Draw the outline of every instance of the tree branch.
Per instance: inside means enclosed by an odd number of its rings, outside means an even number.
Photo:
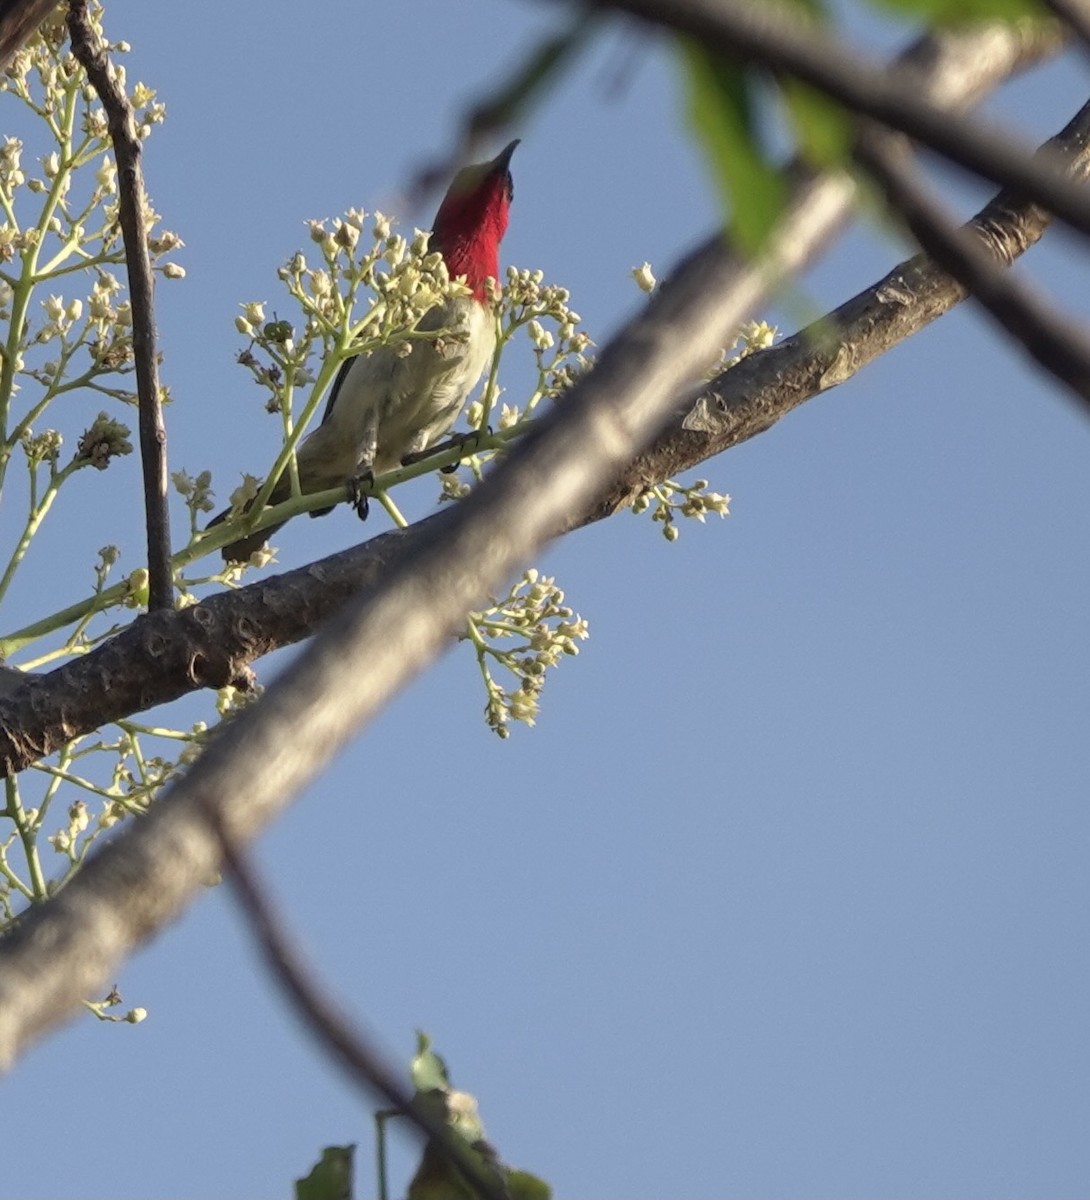
[[[861,133],[854,157],[877,182],[894,213],[901,218],[928,256],[971,294],[972,298],[1047,372],[1066,386],[1079,402],[1084,414],[1090,414],[1090,342],[1084,329],[1056,309],[997,261],[971,229],[963,229],[941,204],[916,180],[910,148],[876,126]]]
[[[86,0],[68,0],[68,25],[73,53],[82,66],[104,107],[117,162],[118,174],[119,218],[124,240],[132,318],[133,347],[139,408],[139,435],[143,473],[147,533],[150,610],[174,608],[173,574],[170,561],[170,534],[167,489],[166,431],[162,416],[154,312],[154,278],[147,244],[148,210],[141,160],[142,149],[135,125],[133,109],[89,17]]]
[[[147,614],[101,647],[0,697],[0,773],[16,772],[74,738],[107,723],[204,687],[219,687],[247,673],[249,664],[266,653],[306,638],[355,593],[371,588],[399,563],[417,556],[443,512],[309,565],[212,597],[185,610]],[[966,298],[964,289],[925,257],[916,256],[812,326],[724,372],[694,396],[686,389],[665,432],[567,523],[571,530],[613,514],[646,489],[762,432],[805,401],[850,378],[859,369]],[[941,53],[928,41],[911,52],[924,80],[949,92],[951,77],[961,78],[964,88],[979,88],[1010,73],[1026,56],[1039,57],[1047,43],[993,28],[941,39]],[[1012,261],[1040,237],[1050,220],[1042,210],[1001,193],[970,224],[1003,261]],[[1090,119],[1084,109],[1050,144],[1075,179],[1090,175]],[[697,253],[713,253],[722,240],[717,233]]]
[[[998,185],[1012,188],[1050,209],[1056,218],[1083,234],[1090,235],[1090,199],[1059,172],[1049,160],[1035,155],[1014,137],[952,110],[946,97],[923,97],[910,74],[873,63],[836,45],[817,25],[800,20],[797,10],[778,4],[760,4],[742,0],[591,0],[596,7],[627,12],[651,24],[685,33],[735,59],[741,57],[777,73],[795,76],[853,112],[904,133],[958,165]]]

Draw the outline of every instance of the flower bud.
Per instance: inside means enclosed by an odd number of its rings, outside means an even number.
[[[656,280],[654,276],[649,262],[644,262],[640,267],[632,269],[632,275],[640,289],[646,293],[650,293],[656,285]]]

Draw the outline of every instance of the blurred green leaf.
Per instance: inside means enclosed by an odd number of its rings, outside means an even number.
[[[552,1194],[551,1187],[544,1181],[530,1173],[518,1170],[508,1169],[505,1173],[506,1183],[513,1200],[550,1200]]]
[[[328,1147],[323,1149],[320,1159],[307,1176],[295,1182],[295,1200],[351,1200],[353,1187],[353,1160],[355,1145],[342,1147]]]
[[[871,7],[912,16],[931,24],[947,25],[994,19],[1013,20],[1029,17],[1043,18],[1048,15],[1038,0],[867,0]]]
[[[823,168],[840,168],[848,164],[855,132],[855,123],[844,108],[821,93],[792,77],[781,80],[781,90],[790,120],[795,130],[802,155],[812,166]]]
[[[755,71],[726,56],[712,51],[688,37],[678,38],[687,88],[689,123],[703,146],[730,214],[730,230],[742,249],[753,254],[760,250],[782,210],[786,195],[786,185],[779,170],[767,157],[757,132],[755,117],[760,81]]]
[[[588,10],[576,14],[568,28],[554,36],[542,39],[512,76],[503,81],[498,90],[488,97],[472,114],[471,128],[478,136],[485,136],[525,119],[527,110],[555,85],[558,77],[574,54],[587,46],[601,21],[601,13]]]
[[[829,14],[825,0],[788,0],[792,5],[800,10],[804,15],[818,23],[824,23],[827,19]]]
[[[506,1188],[512,1200],[550,1200],[550,1186],[530,1173],[511,1169],[501,1163],[493,1147],[487,1142],[475,1099],[471,1094],[452,1089],[446,1063],[432,1048],[430,1037],[418,1030],[417,1052],[411,1063],[411,1075],[416,1092],[415,1103],[423,1105],[465,1142],[466,1160],[458,1166],[432,1142],[425,1144],[420,1162],[408,1188],[408,1200],[474,1200],[478,1192],[467,1180],[475,1173]],[[380,1140],[385,1132],[379,1129]]]

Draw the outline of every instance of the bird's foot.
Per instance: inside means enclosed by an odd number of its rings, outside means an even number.
[[[457,434],[442,442],[421,450],[411,452],[402,457],[401,466],[408,466],[437,456],[453,449],[460,450],[460,459],[440,468],[440,473],[451,474],[457,470],[462,460],[479,451],[484,440],[493,434],[490,426],[485,430],[474,430],[464,434]]]
[[[347,482],[348,499],[360,520],[365,521],[369,514],[369,506],[370,492],[374,485],[375,478],[373,470],[369,468],[350,478]]]

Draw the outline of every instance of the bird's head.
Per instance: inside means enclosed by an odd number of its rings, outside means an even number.
[[[491,161],[467,166],[458,172],[447,191],[434,221],[432,245],[442,253],[451,276],[464,276],[477,299],[485,299],[484,283],[487,278],[499,279],[498,248],[507,227],[513,185],[509,166],[511,157],[519,142],[516,138]]]

